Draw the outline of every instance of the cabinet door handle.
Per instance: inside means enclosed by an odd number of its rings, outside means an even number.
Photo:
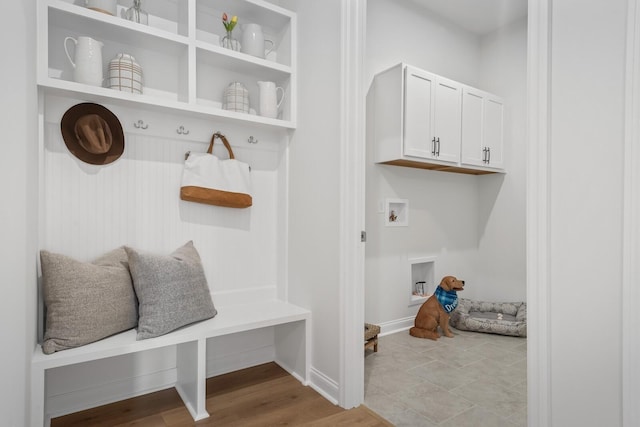
[[[432,152],[431,152],[434,157],[436,154],[436,139],[437,138],[433,137],[432,142]]]
[[[482,158],[482,162],[485,163],[486,163],[487,159],[487,147],[483,147],[482,152],[483,153]]]
[[[490,151],[490,147],[487,147],[487,164],[490,164],[490,158],[491,156]]]
[[[440,138],[438,137],[436,141],[437,143],[437,147],[436,156],[439,157],[440,153]]]

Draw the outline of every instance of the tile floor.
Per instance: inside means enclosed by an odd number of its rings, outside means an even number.
[[[453,330],[454,338],[443,337],[436,341],[411,337],[407,331],[380,337],[378,352],[365,350],[365,405],[397,426],[452,427],[526,427],[527,400],[526,373],[526,339],[489,334]]]

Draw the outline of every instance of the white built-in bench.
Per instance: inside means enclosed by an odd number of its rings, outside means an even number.
[[[307,386],[309,378],[311,315],[310,311],[286,302],[272,300],[263,302],[221,307],[216,307],[219,313],[214,318],[185,327],[160,337],[136,341],[136,331],[133,329],[84,346],[45,355],[40,345],[35,349],[32,359],[31,386],[31,412],[32,426],[49,426],[51,414],[47,412],[45,393],[46,370],[107,358],[175,345],[177,378],[175,387],[195,421],[209,417],[205,407],[206,379],[206,339],[268,327],[274,326],[275,342],[275,361]]]

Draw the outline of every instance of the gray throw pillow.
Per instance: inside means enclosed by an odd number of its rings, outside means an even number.
[[[44,353],[49,354],[62,350],[84,345],[135,327],[137,323],[137,303],[127,263],[127,255],[123,246],[106,254],[92,262],[81,262],[69,257],[44,250],[40,252],[42,271],[43,298],[46,310],[46,319],[44,339],[42,347]]]
[[[212,300],[198,252],[191,241],[167,256],[145,253],[126,247],[133,283],[139,302],[139,314],[137,340],[140,340],[159,336],[189,324],[214,317],[217,313]]]

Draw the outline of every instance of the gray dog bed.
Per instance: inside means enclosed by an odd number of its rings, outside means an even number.
[[[526,337],[526,303],[522,302],[486,302],[476,301],[460,298],[458,307],[451,313],[450,322],[451,326],[460,330],[480,332],[522,337]]]

